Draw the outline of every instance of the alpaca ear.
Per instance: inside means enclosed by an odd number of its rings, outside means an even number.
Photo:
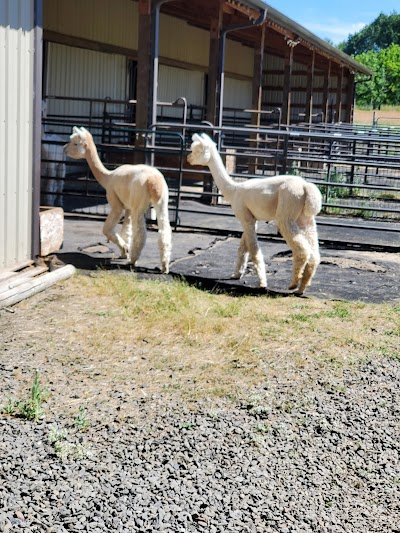
[[[206,142],[209,146],[215,144],[214,142],[207,134],[203,133],[201,135],[203,143]]]
[[[201,137],[197,134],[195,134],[197,133],[193,134],[192,139],[193,142],[200,141],[201,141]]]
[[[77,134],[80,135],[80,131],[78,127],[74,126],[73,129],[73,134]]]

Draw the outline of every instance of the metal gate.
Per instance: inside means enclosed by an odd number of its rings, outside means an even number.
[[[116,102],[108,102],[113,106],[114,114],[106,113],[106,103],[101,117],[80,117],[79,124],[89,127],[94,137],[102,160],[109,169],[123,163],[132,163],[138,150],[144,151],[147,162],[156,166],[164,173],[171,192],[171,218],[176,228],[182,227],[210,231],[234,233],[241,230],[233,220],[233,215],[216,188],[208,170],[191,167],[186,162],[193,133],[205,132],[214,139],[232,177],[239,181],[279,174],[297,174],[314,183],[320,188],[323,198],[323,210],[318,220],[320,225],[346,229],[355,225],[361,230],[383,231],[389,235],[388,241],[399,248],[400,215],[400,128],[379,126],[375,123],[372,127],[344,124],[324,124],[285,126],[278,124],[262,128],[231,125],[227,119],[220,129],[208,123],[186,119],[192,116],[184,98],[164,105],[181,107],[183,119],[172,122],[161,121],[148,130],[137,130],[131,120],[132,110],[126,102],[120,102],[121,112],[115,113]],[[62,176],[43,177],[43,181],[52,179],[63,181],[55,203],[63,206],[66,212],[105,216],[108,211],[104,192],[91,175],[86,162],[63,161],[65,171]],[[66,121],[61,117],[48,117],[48,126],[57,125],[58,133],[65,130],[65,143],[70,133],[71,120]],[[254,111],[241,109],[242,124],[251,123]]]

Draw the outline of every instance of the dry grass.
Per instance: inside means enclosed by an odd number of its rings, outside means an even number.
[[[391,107],[383,106],[381,110],[367,110],[355,108],[354,115],[354,124],[363,124],[372,125],[375,111],[375,118],[378,119],[378,125],[386,125],[400,127],[400,107],[398,106]]]
[[[14,369],[13,381],[26,388],[35,367],[41,368],[43,384],[49,386],[53,410],[77,410],[81,404],[92,410],[105,402],[119,403],[122,399],[158,395],[190,401],[202,398],[242,399],[256,388],[274,380],[284,381],[300,387],[316,380],[339,379],[345,369],[362,360],[383,356],[398,357],[399,339],[399,307],[394,305],[372,305],[301,298],[235,297],[225,294],[207,293],[178,281],[168,283],[137,279],[131,273],[98,272],[89,276],[78,275],[66,282],[65,287],[55,286],[44,296],[21,303],[7,331],[4,347],[12,340],[13,352],[21,355],[13,360]]]

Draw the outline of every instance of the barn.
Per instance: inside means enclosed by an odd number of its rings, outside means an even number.
[[[105,145],[136,146],[136,160],[146,156],[139,146],[145,137],[137,134],[161,123],[176,123],[181,125],[206,124],[217,128],[264,127],[284,128],[290,125],[302,124],[353,123],[355,75],[367,79],[374,73],[260,0],[84,0],[0,0],[1,75],[0,170],[0,269],[30,261],[40,254],[41,146],[43,135],[59,135],[66,140],[73,125],[80,124],[93,129],[98,141],[104,143],[104,155],[111,162],[115,161]],[[61,142],[49,139],[48,144],[58,146]],[[65,175],[53,177],[55,181],[65,179]]]

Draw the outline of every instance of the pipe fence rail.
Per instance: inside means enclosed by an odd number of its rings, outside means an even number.
[[[357,218],[359,228],[383,230],[383,226],[398,240],[400,225],[400,127],[379,125],[377,120],[370,126],[349,124],[307,123],[288,126],[280,124],[280,109],[265,110],[264,115],[252,110],[225,110],[222,128],[193,118],[193,112],[183,97],[173,102],[160,102],[158,121],[147,130],[137,130],[134,121],[134,101],[127,102],[107,100],[75,99],[81,112],[74,115],[50,114],[43,119],[45,132],[55,132],[67,142],[73,125],[88,127],[92,133],[102,160],[109,169],[125,163],[136,163],[140,159],[156,166],[164,173],[171,192],[171,218],[176,228],[182,225],[182,219],[192,212],[195,225],[203,214],[205,219],[209,219],[211,213],[226,221],[226,228],[230,227],[232,214],[216,187],[207,168],[191,167],[186,161],[193,133],[207,133],[216,143],[229,172],[234,180],[241,181],[280,174],[300,175],[319,186],[323,197],[323,224],[331,223],[344,228],[351,226]],[[62,176],[42,176],[42,183],[47,180],[62,181],[62,187],[57,188],[55,205],[62,205],[66,212],[85,213],[104,217],[108,212],[104,191],[93,178],[85,161],[68,160],[63,161],[66,170]],[[273,122],[264,126],[259,124],[263,115]]]

